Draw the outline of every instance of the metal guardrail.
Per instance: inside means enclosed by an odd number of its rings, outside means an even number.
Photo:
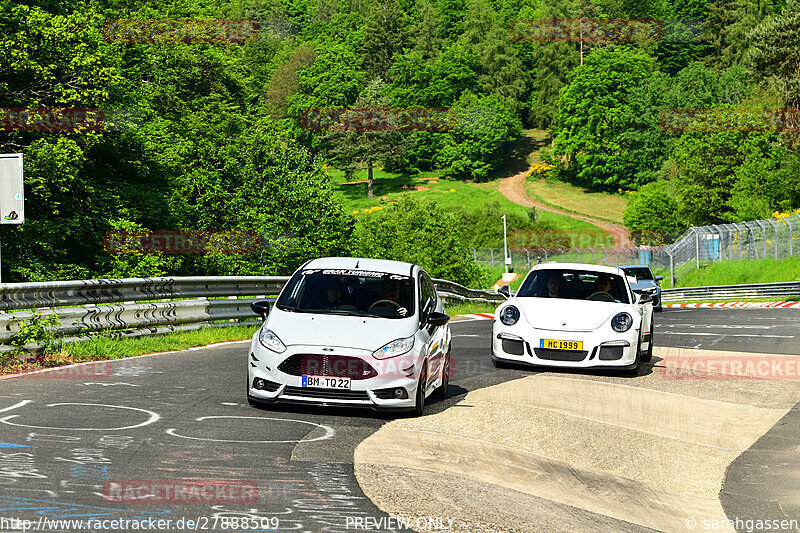
[[[662,301],[669,302],[688,300],[722,299],[745,298],[782,297],[800,297],[800,282],[786,282],[784,283],[771,283],[693,287],[666,289],[662,289]]]
[[[22,325],[36,312],[45,319],[56,314],[59,324],[54,333],[66,343],[87,338],[90,334],[102,331],[112,335],[128,337],[166,333],[215,325],[258,324],[249,306],[252,301],[278,295],[283,286],[289,278],[285,276],[268,277],[258,276],[235,277],[210,276],[206,277],[136,278],[63,281],[40,283],[0,284],[0,310],[7,312],[0,313],[0,353],[14,349],[8,345],[19,332]],[[35,353],[37,345],[25,346]]]
[[[20,331],[21,326],[37,312],[45,319],[56,314],[59,324],[54,333],[64,342],[83,340],[98,332],[114,336],[127,337],[160,334],[209,326],[259,324],[249,307],[254,300],[278,296],[289,276],[251,276],[241,277],[210,276],[206,277],[173,277],[82,280],[30,283],[0,284],[0,353],[14,349],[9,344]],[[434,284],[440,296],[450,303],[464,301],[491,302],[504,300],[501,296],[491,291],[470,289],[451,281],[435,279]],[[29,351],[37,352],[38,345],[28,345]]]
[[[439,279],[432,280],[438,294],[448,303],[457,303],[463,301],[467,301],[485,303],[491,303],[505,301],[505,298],[494,291],[475,289],[470,289],[459,284],[451,281]]]

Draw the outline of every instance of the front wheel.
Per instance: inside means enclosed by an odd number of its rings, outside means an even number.
[[[649,362],[652,360],[653,352],[653,340],[654,336],[653,325],[651,322],[650,333],[650,337],[647,351],[642,354],[641,361],[645,362]]]
[[[425,369],[427,366],[426,362],[423,366],[423,370],[420,376],[417,388],[415,405],[414,408],[414,416],[421,416],[424,414],[425,402],[425,391],[427,380]]]
[[[642,339],[640,334],[639,341],[637,344],[637,348],[635,360],[633,366],[629,369],[625,372],[631,376],[637,376],[639,372],[640,363],[642,359],[643,354],[642,349]]]
[[[449,384],[449,380],[451,369],[451,347],[449,347],[444,360],[441,378],[441,382],[440,386],[436,390],[436,396],[443,399],[447,397],[447,389]]]

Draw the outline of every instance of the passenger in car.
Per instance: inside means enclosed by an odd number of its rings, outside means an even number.
[[[566,297],[565,290],[563,289],[564,283],[563,276],[559,273],[551,273],[548,278],[545,286],[538,296],[542,297],[557,298],[562,298]]]

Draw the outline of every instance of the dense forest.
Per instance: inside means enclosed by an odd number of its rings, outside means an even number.
[[[338,203],[325,170],[329,164],[347,171],[376,167],[405,172],[437,169],[457,180],[487,180],[502,166],[524,128],[550,129],[553,142],[543,155],[551,164],[551,177],[594,190],[636,190],[624,217],[629,229],[674,234],[691,225],[764,218],[776,211],[800,207],[800,127],[791,115],[772,127],[720,128],[695,118],[678,128],[664,123],[669,111],[714,110],[747,115],[800,106],[800,3],[796,0],[419,0],[180,0],[160,2],[129,0],[0,0],[0,108],[85,108],[102,110],[103,127],[69,132],[0,127],[0,152],[25,154],[26,222],[19,227],[1,226],[3,282],[124,276],[286,274],[310,256],[360,254],[418,261],[436,275],[472,284],[481,274],[470,259],[465,235],[476,221],[410,200],[384,210],[379,217],[359,222]],[[106,232],[147,230],[256,231],[264,244],[256,255],[108,254],[102,244]],[[354,132],[308,128],[309,109],[354,108],[447,108],[461,118],[455,128]],[[236,42],[132,42],[109,37],[109,25],[121,19],[256,21],[259,31]],[[577,19],[591,21],[637,19],[659,29],[648,39],[530,38],[516,31],[519,20]],[[486,121],[470,121],[477,109]]]

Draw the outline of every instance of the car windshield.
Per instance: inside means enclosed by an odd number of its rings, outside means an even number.
[[[623,269],[627,275],[634,277],[638,280],[653,280],[654,278],[652,273],[650,269],[645,267],[634,267],[632,268],[625,268]]]
[[[546,269],[532,272],[525,280],[517,293],[518,297],[559,298],[564,299],[629,303],[627,285],[624,279],[618,275],[599,272],[567,269]]]
[[[291,278],[277,303],[277,308],[285,311],[358,316],[370,316],[393,319],[409,317],[414,314],[414,285],[412,277],[373,271],[338,269],[311,269],[298,272]]]

